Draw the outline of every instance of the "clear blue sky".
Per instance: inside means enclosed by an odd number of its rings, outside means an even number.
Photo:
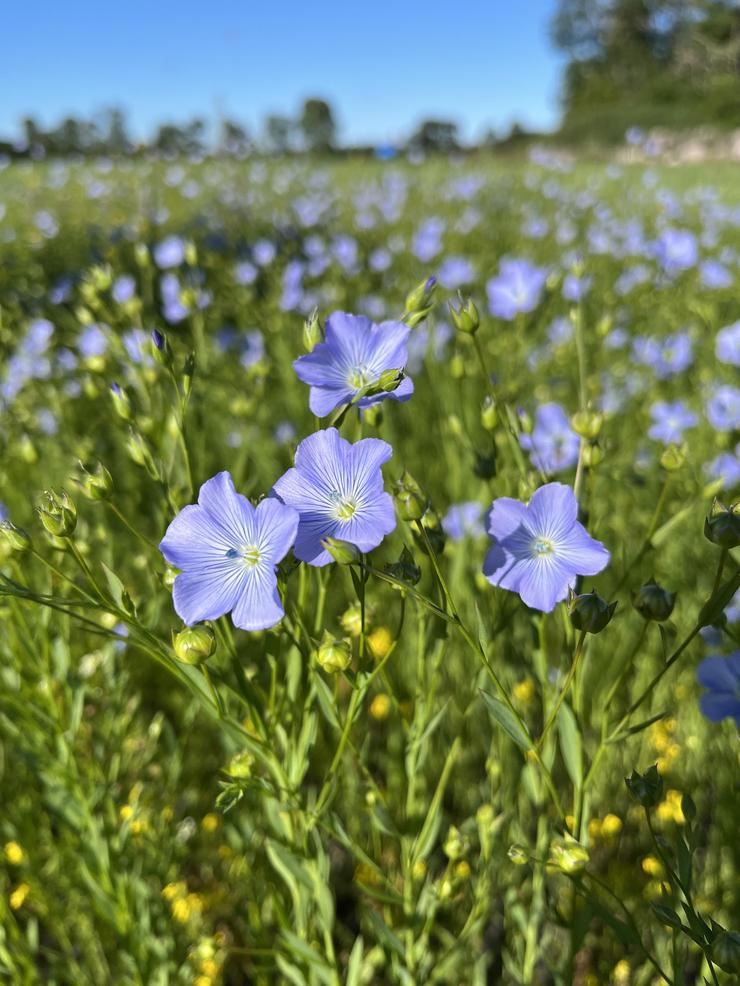
[[[561,60],[549,43],[546,30],[557,0],[303,0],[201,0],[120,0],[0,0],[0,135],[14,134],[20,118],[31,113],[48,126],[69,112],[86,116],[106,105],[123,105],[136,136],[145,136],[159,120],[181,121],[195,114],[213,118],[221,111],[245,122],[253,131],[267,112],[294,113],[305,95],[318,95],[332,100],[344,140],[393,141],[426,115],[458,118],[465,137],[472,137],[489,125],[502,129],[515,119],[533,127],[549,127],[557,121]]]

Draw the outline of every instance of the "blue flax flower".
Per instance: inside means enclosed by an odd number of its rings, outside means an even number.
[[[679,400],[673,402],[657,401],[650,407],[650,414],[654,422],[648,430],[648,435],[655,440],[661,441],[665,444],[678,443],[682,442],[684,430],[693,427],[698,423],[698,416],[689,410],[685,403]]]
[[[189,625],[205,620],[213,620],[231,611],[234,625],[242,629],[254,631],[273,627],[284,615],[276,578],[276,565],[287,553],[295,540],[299,519],[296,511],[274,499],[265,499],[255,507],[243,496],[237,493],[230,474],[224,470],[209,480],[199,490],[198,504],[185,506],[170,524],[159,547],[166,560],[181,570],[174,583],[173,600],[176,613]]]
[[[731,431],[740,429],[740,389],[728,384],[717,386],[707,401],[705,407],[707,418],[714,428],[719,431]]]
[[[559,404],[553,402],[541,405],[537,410],[535,417],[535,424],[531,434],[520,434],[520,445],[529,452],[532,464],[543,472],[549,474],[560,472],[575,465],[578,459],[580,439],[570,426],[566,413]]]
[[[335,312],[326,320],[326,341],[315,346],[313,351],[295,360],[293,366],[300,380],[310,385],[309,405],[312,412],[319,417],[324,417],[340,406],[350,403],[362,389],[377,382],[384,371],[404,368],[408,359],[407,344],[410,331],[409,327],[397,321],[386,321],[376,325],[367,317]],[[406,376],[395,391],[361,397],[357,402],[359,408],[367,407],[388,397],[398,401],[408,400],[413,392],[413,381]]]
[[[300,518],[294,551],[297,558],[315,566],[324,566],[334,560],[321,544],[322,538],[333,537],[350,542],[362,552],[368,552],[397,526],[392,497],[384,491],[381,465],[392,457],[392,447],[382,440],[368,438],[352,444],[340,437],[337,429],[329,428],[317,432],[303,440],[296,449],[295,466],[287,471],[275,484],[272,492],[281,501],[298,511]]]
[[[720,330],[717,334],[715,342],[715,352],[717,359],[726,364],[736,366],[740,366],[740,320],[732,324],[727,326]]]
[[[483,535],[485,531],[482,521],[483,509],[477,501],[466,501],[451,506],[442,520],[442,527],[445,533],[451,541],[458,542],[468,537],[475,538]]]
[[[697,681],[708,691],[700,697],[700,707],[705,717],[713,722],[718,722],[727,717],[732,717],[740,729],[740,650],[727,657],[711,656],[702,661],[697,670]]]
[[[484,560],[483,573],[493,585],[518,593],[526,606],[546,612],[551,611],[557,603],[565,599],[569,589],[575,586],[576,575],[595,575],[603,570],[609,562],[610,554],[602,544],[591,537],[577,519],[578,505],[571,487],[558,483],[550,483],[538,489],[527,505],[506,496],[494,501],[488,517],[488,532],[494,541]]]
[[[547,270],[535,266],[525,259],[506,259],[501,261],[498,276],[489,280],[487,286],[489,310],[492,315],[511,321],[519,312],[526,313],[533,311],[539,303],[547,275]]]

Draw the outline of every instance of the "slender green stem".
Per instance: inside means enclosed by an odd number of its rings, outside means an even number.
[[[552,709],[537,743],[537,750],[541,751],[548,733],[556,719],[561,706],[567,695],[574,680],[579,663],[583,652],[586,635],[586,631],[581,630],[579,634],[571,665],[562,688]]]
[[[148,547],[154,550],[159,551],[158,545],[153,542],[134,527],[116,505],[109,499],[107,503],[111,510],[130,532],[139,540]]]
[[[671,481],[672,474],[667,472],[656,506],[643,541],[637,553],[629,563],[612,591],[612,596],[616,594],[624,585],[633,569],[637,566],[651,546],[651,540],[659,523],[667,497]]]

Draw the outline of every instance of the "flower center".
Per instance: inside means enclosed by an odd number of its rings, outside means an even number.
[[[349,521],[357,511],[358,505],[355,499],[349,496],[344,496],[337,491],[330,492],[330,498],[333,504],[333,510],[335,518],[342,521]]]
[[[543,537],[539,537],[534,540],[532,544],[532,549],[535,555],[539,557],[543,557],[552,554],[554,550],[554,546],[552,541]]]
[[[260,563],[261,557],[261,552],[257,545],[245,545],[239,548],[230,548],[226,553],[226,557],[233,560],[239,559],[244,566],[248,568],[254,568]]]
[[[353,367],[348,371],[347,378],[347,382],[350,387],[356,390],[360,390],[372,382],[372,378],[370,372],[365,364],[360,364]]]

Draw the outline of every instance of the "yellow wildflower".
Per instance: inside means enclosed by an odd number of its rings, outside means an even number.
[[[388,717],[391,707],[391,701],[388,695],[384,693],[379,693],[373,700],[370,706],[370,714],[376,721],[383,721]]]
[[[16,910],[20,909],[26,900],[30,890],[30,886],[26,883],[21,883],[12,891],[9,898],[9,902],[11,909]]]
[[[18,866],[24,861],[25,855],[23,850],[19,843],[15,841],[10,841],[4,845],[4,852],[7,862],[13,865]]]

